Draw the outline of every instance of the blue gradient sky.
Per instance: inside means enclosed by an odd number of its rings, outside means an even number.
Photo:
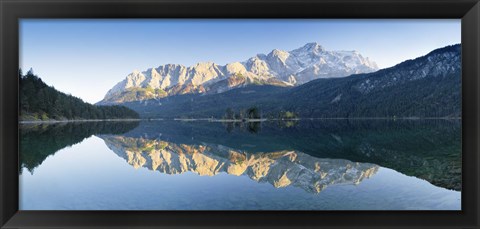
[[[175,63],[189,66],[199,62],[212,61],[221,65],[235,61],[242,61],[259,53],[267,53],[276,48],[288,51],[300,47],[309,42],[317,42],[328,50],[355,50],[375,61],[381,68],[390,67],[402,61],[423,55],[437,48],[461,42],[460,20],[299,20],[165,20],[54,20],[21,19],[20,24],[20,67],[25,71],[31,67],[47,84],[52,85],[59,90],[81,98],[85,101],[92,103],[100,101],[108,90],[134,70],[141,70],[169,63]]]

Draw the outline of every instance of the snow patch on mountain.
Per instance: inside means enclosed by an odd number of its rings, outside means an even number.
[[[374,72],[379,69],[376,63],[354,51],[329,51],[316,43],[310,43],[291,51],[286,51],[275,49],[268,54],[259,54],[242,62],[235,62],[224,65],[218,65],[212,62],[202,62],[190,67],[176,64],[162,65],[156,68],[151,68],[141,72],[137,70],[134,71],[108,91],[104,99],[99,103],[122,103],[129,99],[137,100],[144,97],[138,95],[134,96],[126,96],[125,93],[137,88],[154,90],[161,89],[161,96],[191,93],[218,93],[250,84],[254,84],[282,86],[297,86],[318,78],[330,78],[343,77],[353,74]],[[156,98],[160,95],[154,93],[144,98],[147,99]]]

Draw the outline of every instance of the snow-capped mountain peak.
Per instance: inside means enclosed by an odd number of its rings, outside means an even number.
[[[293,52],[313,52],[318,53],[326,51],[321,45],[316,42],[306,43],[303,47],[293,50],[291,51]]]
[[[267,54],[259,54],[242,62],[235,62],[224,65],[218,65],[213,62],[201,62],[189,67],[176,64],[167,64],[141,72],[136,70],[131,73],[122,81],[110,89],[100,104],[117,103],[162,97],[179,94],[194,93],[217,93],[251,84],[265,84],[279,86],[296,86],[320,78],[327,78],[344,77],[352,74],[373,72],[378,69],[377,64],[355,51],[328,51],[316,42],[312,42],[291,51],[276,49]]]

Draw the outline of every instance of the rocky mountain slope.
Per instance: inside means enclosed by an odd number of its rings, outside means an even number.
[[[353,75],[341,78],[316,79],[296,87],[282,87],[267,85],[252,85],[227,91],[222,93],[199,96],[194,94],[180,95],[154,100],[147,100],[140,102],[127,102],[123,104],[137,111],[144,117],[179,118],[221,118],[229,108],[237,112],[253,107],[257,107],[264,117],[277,117],[283,111],[295,112],[300,118],[364,117],[461,117],[461,45],[454,45],[435,50],[424,56],[401,63],[393,67],[370,73]]]
[[[347,76],[353,74],[373,72],[378,69],[377,64],[355,51],[328,51],[316,43],[309,43],[302,47],[291,51],[285,51],[276,49],[267,54],[259,54],[243,62],[235,62],[224,65],[219,65],[212,62],[204,62],[188,67],[177,64],[168,64],[142,71],[134,71],[108,91],[103,100],[98,104],[106,104],[162,98],[173,95],[196,93],[219,93],[247,85],[297,86],[318,78],[335,78]]]

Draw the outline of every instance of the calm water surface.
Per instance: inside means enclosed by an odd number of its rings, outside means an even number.
[[[225,123],[201,121],[188,122],[174,121],[105,122],[49,124],[36,125],[26,124],[21,126],[20,154],[20,210],[289,210],[293,209],[304,210],[461,210],[461,121],[437,120],[317,120],[312,121],[245,123]]]

